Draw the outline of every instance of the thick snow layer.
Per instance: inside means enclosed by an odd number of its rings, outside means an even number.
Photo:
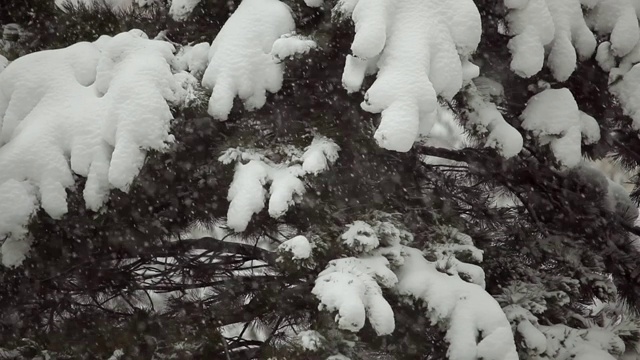
[[[633,0],[600,0],[591,2],[590,10],[587,17],[590,25],[600,36],[609,35],[611,53],[617,57],[622,57],[628,54],[637,44],[640,39],[640,29],[638,25],[638,17],[636,11],[637,1]]]
[[[449,360],[473,360],[480,358],[487,360],[518,360],[510,324],[496,300],[479,286],[464,281],[455,275],[451,276],[437,271],[435,266],[424,258],[423,254],[418,249],[403,247],[402,252],[405,259],[404,265],[397,271],[399,282],[395,290],[400,294],[407,297],[407,301],[417,301],[427,306],[429,315],[433,323],[441,323],[448,324],[446,339],[450,344],[448,355]]]
[[[244,0],[224,25],[211,45],[209,52],[210,61],[203,77],[202,84],[212,90],[208,111],[210,115],[219,120],[226,120],[233,106],[233,102],[236,96],[243,100],[246,109],[251,110],[260,108],[265,104],[267,91],[276,92],[281,88],[283,79],[283,65],[273,59],[271,54],[274,43],[282,36],[295,30],[295,24],[289,7],[278,0]]]
[[[357,332],[363,327],[367,319],[378,335],[387,335],[392,333],[395,327],[395,322],[392,308],[384,298],[379,283],[374,279],[379,278],[388,278],[387,274],[392,272],[388,268],[382,269],[378,266],[374,268],[369,267],[367,263],[355,258],[346,258],[331,261],[325,270],[319,274],[312,292],[320,302],[319,309],[337,312],[336,321],[341,329]]]
[[[581,145],[582,140],[587,144],[596,143],[600,138],[599,127],[595,119],[580,111],[572,94],[567,88],[560,89],[548,89],[534,96],[529,100],[526,108],[520,116],[523,120],[522,127],[534,133],[542,144],[549,144],[556,159],[564,166],[571,167],[578,165],[582,158]]]
[[[566,81],[575,69],[578,57],[583,60],[589,58],[595,50],[597,44],[594,36],[585,21],[580,0],[528,0],[516,1],[505,0],[505,4],[509,11],[507,17],[510,34],[514,36],[509,43],[509,48],[513,56],[511,64],[511,69],[520,76],[529,77],[538,73],[543,67],[545,56],[545,48],[548,49],[547,65],[551,70],[555,78],[560,81]]]
[[[177,21],[182,21],[186,20],[191,13],[201,0],[171,0],[171,4],[169,10],[169,16],[173,19]]]
[[[283,35],[273,43],[271,53],[276,61],[282,61],[297,54],[306,54],[312,49],[316,48],[317,44],[312,40],[302,35],[288,34]]]
[[[379,241],[375,231],[370,225],[362,221],[357,221],[347,226],[348,230],[340,236],[345,245],[360,252],[368,252],[378,247]]]
[[[486,146],[498,150],[503,157],[508,158],[515,156],[522,150],[523,144],[523,140],[522,136],[517,130],[504,120],[502,115],[494,104],[487,99],[491,97],[491,93],[482,94],[478,88],[473,85],[468,88],[466,93],[468,108],[468,113],[469,125],[481,133],[486,133]]]
[[[303,162],[302,167],[305,172],[311,174],[317,174],[327,170],[329,165],[334,163],[337,159],[340,148],[337,144],[330,139],[322,136],[315,136],[310,146],[307,147],[302,157]]]
[[[280,164],[276,164],[260,154],[253,152],[244,152],[237,149],[229,149],[220,156],[218,160],[225,164],[237,162],[233,181],[228,192],[228,199],[230,203],[227,215],[227,225],[238,232],[244,231],[253,215],[261,211],[265,205],[265,198],[269,195],[268,210],[271,217],[278,218],[285,214],[292,205],[305,193],[306,189],[302,178],[308,175],[317,174],[328,169],[328,164],[333,163],[337,160],[339,148],[332,140],[318,135],[302,156],[292,155],[292,159]],[[264,187],[269,186],[268,194]],[[295,163],[302,161],[302,165]]]
[[[208,55],[210,47],[208,43],[204,42],[191,46],[183,46],[176,55],[175,67],[177,70],[188,71],[195,76],[198,77],[202,76],[208,65],[209,60]]]
[[[0,169],[0,186],[12,186],[8,182],[25,180],[31,185],[23,190],[29,194],[28,199],[39,199],[39,204],[52,218],[59,218],[67,212],[66,189],[74,184],[73,173],[87,178],[83,193],[87,208],[96,211],[102,206],[111,188],[118,188],[126,192],[143,163],[148,149],[163,150],[174,138],[168,133],[172,116],[168,103],[177,103],[184,98],[183,90],[172,73],[170,64],[173,60],[173,47],[170,43],[148,40],[139,30],[120,34],[112,38],[104,36],[93,43],[79,43],[64,49],[39,52],[24,56],[11,63],[0,75]],[[0,233],[14,232],[15,226],[24,226],[26,222],[2,225]],[[13,201],[0,207],[17,203]]]
[[[353,0],[338,2],[337,11],[350,17],[354,21],[356,33],[351,48],[352,55],[348,55],[343,74],[343,84],[349,92],[358,91],[362,85],[365,74],[374,67],[379,68],[376,80],[366,93],[362,108],[372,113],[381,113],[381,122],[374,136],[380,146],[392,150],[404,152],[409,150],[418,136],[421,128],[429,130],[433,126],[437,104],[436,95],[451,98],[459,91],[465,81],[477,74],[477,67],[467,62],[467,56],[475,50],[480,39],[481,31],[480,15],[472,0]]]
[[[290,252],[292,255],[292,259],[296,260],[299,259],[307,259],[311,256],[312,250],[312,245],[309,241],[305,236],[300,235],[286,241],[279,245],[278,250],[285,252]]]
[[[640,66],[635,64],[624,76],[624,77],[610,87],[611,92],[619,99],[624,111],[625,115],[629,116],[633,119],[632,127],[637,130],[640,129]]]

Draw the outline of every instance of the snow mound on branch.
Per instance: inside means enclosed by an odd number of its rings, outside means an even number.
[[[209,54],[210,61],[203,77],[202,85],[212,90],[208,111],[210,115],[219,120],[226,120],[233,106],[234,97],[239,96],[247,110],[260,109],[266,103],[266,92],[276,92],[281,89],[283,78],[283,65],[275,61],[271,54],[274,43],[282,36],[295,30],[295,24],[289,7],[278,0],[244,0],[223,26],[210,47]]]
[[[322,136],[315,136],[310,146],[307,147],[302,157],[303,162],[302,167],[305,172],[311,174],[318,174],[328,169],[328,166],[337,160],[340,147],[336,144],[332,140]]]
[[[293,255],[291,259],[308,259],[311,255],[313,247],[309,240],[305,236],[299,235],[284,242],[278,246],[278,250],[282,252],[289,252]]]
[[[283,35],[273,43],[271,54],[278,61],[282,61],[297,54],[306,54],[312,49],[316,48],[317,44],[312,40],[302,35],[287,34]]]
[[[2,55],[0,55],[0,72],[1,72],[8,66],[9,62],[9,60],[5,57]]]
[[[113,38],[104,36],[93,43],[79,43],[63,49],[33,53],[16,60],[0,74],[0,169],[0,187],[11,187],[0,206],[14,206],[18,193],[28,194],[27,199],[38,199],[41,207],[53,218],[59,218],[67,212],[66,189],[74,185],[73,173],[87,178],[83,193],[87,208],[96,211],[103,205],[111,188],[117,188],[126,192],[143,164],[147,150],[162,150],[174,139],[169,133],[169,125],[173,117],[167,102],[177,103],[184,98],[183,90],[176,81],[169,64],[174,60],[172,44],[150,40],[140,31],[119,34]],[[14,224],[0,224],[0,236],[10,233],[17,234],[16,227],[26,225],[24,214],[34,212],[37,206],[34,200],[32,211],[23,210]],[[19,190],[12,181],[23,182],[23,189]]]
[[[177,21],[182,21],[186,20],[193,10],[200,2],[202,0],[172,0],[169,10],[169,16],[173,19]]]
[[[480,14],[472,0],[353,0],[339,2],[335,10],[340,13],[351,17],[355,24],[356,33],[351,48],[352,55],[348,55],[343,74],[343,85],[351,93],[361,88],[365,74],[379,68],[376,80],[368,90],[361,106],[364,110],[374,113],[381,113],[381,122],[375,134],[378,144],[387,149],[404,152],[408,151],[416,140],[421,129],[431,130],[436,117],[437,95],[450,99],[474,76],[478,74],[478,68],[466,59],[476,48],[480,40],[481,30]]]
[[[611,92],[619,99],[624,111],[625,115],[629,116],[633,119],[632,127],[637,130],[640,129],[640,66],[635,65],[620,79],[610,87]]]
[[[505,120],[497,108],[496,105],[487,99],[491,94],[483,94],[476,86],[472,84],[467,89],[465,93],[468,107],[467,112],[467,116],[470,126],[482,134],[487,134],[485,146],[498,150],[503,157],[508,158],[515,156],[522,150],[523,144],[523,139],[521,134]]]
[[[370,267],[369,264],[357,258],[345,258],[331,261],[325,270],[319,274],[312,292],[320,301],[319,309],[337,312],[336,321],[341,329],[357,332],[363,327],[367,318],[378,335],[387,335],[392,333],[395,328],[394,312],[388,302],[384,299],[380,285],[376,278],[391,279],[387,284],[393,286],[397,279],[391,270],[385,266]]]
[[[594,118],[580,111],[574,97],[567,88],[561,89],[548,89],[541,92],[531,98],[521,116],[523,120],[522,127],[527,130],[532,131],[538,138],[542,145],[549,144],[554,155],[561,164],[567,167],[574,167],[582,160],[581,145],[583,139],[586,144],[596,143],[600,138],[600,132],[598,124]]]
[[[271,217],[278,218],[284,215],[288,210],[306,191],[302,177],[312,174],[316,174],[329,168],[327,164],[336,162],[339,148],[332,140],[321,136],[316,136],[306,152],[299,158],[295,157],[284,163],[276,164],[260,154],[251,152],[245,152],[235,149],[229,149],[219,157],[219,161],[225,164],[237,162],[233,181],[228,192],[228,199],[230,203],[227,215],[227,225],[236,231],[241,232],[245,230],[253,215],[259,213],[265,207],[265,199],[269,194],[268,211]],[[269,192],[264,188],[269,184]],[[249,161],[244,165],[242,161]],[[298,164],[302,160],[302,165]]]
[[[426,260],[418,249],[403,247],[402,252],[405,259],[404,263],[397,272],[399,281],[396,290],[398,294],[406,296],[409,302],[419,302],[427,306],[432,323],[448,323],[446,338],[450,345],[448,352],[448,359],[453,360],[473,360],[479,358],[487,360],[517,360],[518,358],[510,325],[504,313],[494,298],[479,286],[464,281],[456,275],[451,276],[438,271],[433,263]]]
[[[361,221],[355,221],[355,222],[347,226],[348,230],[340,236],[344,244],[350,248],[352,248],[360,252],[369,252],[379,246],[379,240],[373,228],[365,222]]]
[[[626,55],[637,45],[640,40],[640,29],[638,23],[638,18],[637,11],[640,5],[636,0],[582,0],[583,4],[588,8],[587,17],[590,26],[601,36],[609,35],[610,50],[612,55],[618,57],[622,57]]]
[[[538,73],[543,68],[545,57],[545,48],[548,49],[547,65],[557,80],[566,81],[575,69],[578,58],[584,60],[592,56],[596,48],[597,43],[595,38],[584,19],[580,0],[525,0],[521,1],[505,0],[505,5],[509,10],[507,18],[510,34],[514,36],[510,41],[508,46],[513,56],[511,68],[515,73],[523,77],[530,77]]]
[[[204,42],[191,46],[186,46],[182,47],[176,56],[175,66],[177,70],[188,71],[195,76],[201,76],[207,68],[209,62],[208,57],[210,46],[208,43]]]

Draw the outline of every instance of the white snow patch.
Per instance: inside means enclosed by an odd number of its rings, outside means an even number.
[[[567,167],[574,167],[582,160],[581,145],[582,140],[588,144],[596,142],[600,139],[599,127],[596,120],[580,111],[574,98],[569,89],[563,88],[561,89],[547,89],[531,98],[521,116],[523,120],[522,127],[527,130],[532,131],[539,139],[542,145],[549,144],[554,155],[561,164]]]
[[[271,52],[275,41],[285,34],[291,33],[296,27],[289,7],[278,0],[244,0],[224,25],[210,47],[209,54],[210,61],[203,77],[202,85],[212,90],[208,111],[210,115],[219,120],[227,120],[233,105],[234,98],[238,96],[242,99],[247,110],[260,109],[266,102],[266,91],[276,92],[281,88],[283,79],[283,65],[274,61]]]
[[[306,350],[311,351],[315,351],[321,349],[323,346],[323,344],[326,340],[320,333],[314,330],[306,330],[299,333],[297,339],[299,344]]]
[[[74,184],[73,173],[87,178],[83,193],[86,206],[95,212],[103,205],[110,190],[114,187],[126,192],[143,164],[148,149],[163,151],[174,138],[168,133],[172,116],[168,103],[178,104],[185,93],[172,74],[170,64],[174,58],[172,45],[166,42],[147,40],[139,30],[119,34],[112,38],[104,36],[93,43],[78,43],[67,48],[33,53],[19,58],[0,74],[0,169],[0,187],[11,181],[28,181],[32,186],[26,199],[39,199],[39,204],[52,218],[59,218],[67,212],[66,189]],[[19,218],[26,222],[26,209],[22,209]],[[14,201],[0,206],[13,206]],[[34,201],[31,212],[38,208]],[[12,228],[26,225],[15,223]],[[11,231],[3,228],[0,233]]]
[[[379,246],[379,241],[375,231],[370,225],[362,221],[356,221],[348,226],[347,224],[348,230],[340,236],[344,244],[351,248],[361,252],[367,252],[371,251]]]
[[[186,20],[193,10],[199,4],[201,0],[171,0],[171,4],[169,10],[169,16],[173,19],[177,21],[182,21]]]
[[[302,157],[303,162],[302,167],[305,172],[309,174],[317,174],[327,170],[329,165],[334,163],[337,159],[340,148],[333,140],[322,136],[315,136],[310,146],[307,147]]]
[[[302,260],[311,257],[313,246],[305,236],[299,235],[284,242],[278,246],[278,250],[284,252],[289,252],[293,255],[292,259],[296,260],[300,259]]]
[[[348,55],[343,74],[343,84],[350,93],[356,91],[361,87],[365,74],[375,66],[379,69],[376,80],[366,93],[362,108],[373,113],[381,113],[381,122],[374,136],[379,145],[387,149],[404,152],[409,150],[418,136],[420,129],[430,129],[434,122],[438,95],[448,99],[453,97],[470,77],[478,73],[467,61],[467,57],[478,45],[481,33],[480,15],[472,0],[354,0],[339,2],[335,10],[351,17],[355,24],[356,33],[351,48],[352,55]]]
[[[317,46],[316,42],[302,35],[290,34],[283,35],[273,43],[271,54],[276,61],[282,61],[297,54],[305,54]]]

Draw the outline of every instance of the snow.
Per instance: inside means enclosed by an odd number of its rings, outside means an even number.
[[[599,0],[590,10],[587,14],[587,18],[590,26],[600,35],[609,35],[611,53],[617,57],[622,57],[628,54],[637,44],[640,39],[640,29],[638,25],[638,20],[635,7],[632,0]]]
[[[542,145],[549,144],[554,156],[562,165],[570,168],[578,165],[582,158],[581,145],[583,140],[588,144],[597,142],[600,138],[599,127],[596,120],[580,111],[574,98],[569,89],[564,88],[560,89],[547,89],[534,96],[529,100],[526,108],[521,115],[523,128],[532,132],[539,140]]]
[[[336,144],[332,140],[322,136],[315,136],[310,146],[307,147],[302,157],[303,162],[302,167],[305,172],[311,174],[318,174],[328,169],[329,164],[333,164],[337,160],[340,147]]]
[[[331,261],[325,270],[319,274],[312,292],[320,302],[319,309],[337,313],[336,320],[340,329],[356,332],[363,328],[367,318],[378,335],[387,335],[392,333],[395,327],[394,315],[390,305],[384,298],[379,284],[374,279],[377,269],[372,269],[356,258],[346,258]]]
[[[481,357],[486,360],[514,360],[518,359],[510,325],[504,313],[494,298],[479,286],[464,281],[456,276],[450,276],[437,271],[434,265],[426,260],[418,249],[403,247],[402,251],[405,258],[404,265],[397,271],[399,280],[396,290],[398,294],[406,296],[408,302],[420,302],[427,306],[429,315],[433,324],[443,322],[448,323],[449,327],[445,337],[449,344],[448,358],[452,360],[473,360]]]
[[[467,56],[474,51],[480,39],[481,29],[480,16],[473,2],[469,0],[448,1],[434,0],[405,0],[399,1],[353,0],[339,2],[335,10],[351,18],[354,22],[356,32],[351,48],[351,54],[347,58],[343,74],[343,84],[349,92],[358,91],[363,82],[364,76],[374,68],[378,68],[376,80],[368,90],[361,106],[364,110],[374,113],[381,113],[381,122],[374,136],[379,145],[390,150],[405,152],[409,150],[418,136],[420,128],[429,130],[434,122],[437,105],[436,95],[449,99],[459,91],[465,81],[477,74],[477,70],[467,62]]]
[[[304,182],[302,178],[311,174],[317,174],[328,169],[328,164],[337,161],[339,147],[332,140],[318,135],[302,156],[296,155],[294,150],[290,155],[290,159],[281,163],[276,164],[261,154],[253,151],[243,151],[232,148],[224,152],[218,160],[225,164],[237,162],[233,181],[230,186],[227,198],[230,203],[227,215],[227,225],[238,232],[244,231],[253,215],[262,211],[265,205],[265,198],[269,195],[268,208],[269,215],[273,218],[278,218],[284,215],[297,200],[303,196],[306,190]],[[269,186],[268,194],[264,187]]]
[[[362,221],[355,221],[355,222],[347,226],[348,230],[340,236],[345,245],[360,252],[368,252],[378,247],[379,241],[374,229],[368,224]]]
[[[307,259],[311,256],[312,250],[312,245],[309,241],[305,236],[299,235],[284,242],[278,246],[278,251],[289,252],[293,255],[291,258],[295,260],[300,259]]]
[[[169,16],[173,19],[177,21],[182,21],[186,20],[193,10],[200,2],[202,0],[171,0],[171,4],[169,10]]]
[[[273,43],[271,54],[276,61],[282,61],[297,54],[306,54],[312,49],[316,48],[317,44],[312,40],[304,36],[292,34],[283,35]]]
[[[143,164],[147,150],[164,150],[174,138],[168,133],[172,115],[168,103],[179,104],[184,92],[172,73],[170,64],[173,60],[173,45],[164,42],[148,40],[137,31],[120,34],[112,38],[104,36],[93,43],[79,43],[63,49],[33,53],[17,59],[0,74],[0,147],[0,187],[11,186],[11,181],[28,182],[30,186],[24,187],[25,199],[39,199],[39,205],[53,218],[59,218],[67,212],[66,189],[74,185],[73,173],[87,178],[83,193],[86,206],[96,212],[104,203],[112,187],[126,192]],[[15,227],[25,225],[27,209],[23,209],[13,225],[1,225],[0,233],[14,232]],[[6,196],[2,200],[12,202],[0,204],[0,208],[17,203]],[[34,200],[30,214],[38,207]]]
[[[159,0],[55,0],[55,3],[58,8],[64,9],[65,3],[70,3],[74,5],[82,4],[87,6],[91,8],[97,4],[103,3],[113,9],[118,10],[124,10],[129,8],[134,4],[141,7],[148,6],[154,4]],[[175,2],[181,0],[172,0]]]
[[[295,24],[289,7],[278,0],[244,0],[224,25],[210,47],[209,54],[209,63],[202,80],[203,86],[212,90],[208,111],[210,115],[219,120],[227,120],[236,96],[242,99],[247,110],[259,109],[265,104],[267,91],[276,92],[281,88],[283,79],[283,65],[275,61],[271,55],[273,44],[283,35],[288,34],[295,30]]]
[[[318,350],[322,348],[323,344],[326,340],[320,333],[314,330],[306,330],[299,333],[297,338],[298,342],[305,350],[314,351]]]
[[[246,164],[238,163],[236,167],[233,181],[229,189],[227,198],[230,202],[227,214],[227,225],[231,228],[239,232],[245,230],[253,214],[260,212],[264,207],[264,203],[266,192],[263,185],[267,182],[267,178],[268,174],[264,164],[258,161],[253,160]]]
[[[624,114],[632,118],[632,127],[637,130],[640,129],[640,66],[634,65],[629,72],[624,75],[624,77],[610,87],[610,91],[619,99],[623,109]]]
[[[523,77],[530,77],[538,73],[543,68],[545,57],[545,48],[548,48],[547,65],[556,79],[560,81],[566,81],[575,69],[578,58],[585,60],[591,57],[595,50],[597,43],[584,18],[580,0],[545,0],[513,1],[505,0],[505,5],[509,10],[507,17],[509,32],[513,36],[508,45],[512,55],[511,69],[517,74]]]
[[[338,355],[332,355],[326,358],[326,360],[352,360],[346,356],[345,356],[341,354],[336,354]]]
[[[481,133],[487,133],[485,146],[497,149],[503,157],[508,158],[515,156],[522,150],[523,144],[523,139],[521,134],[504,119],[502,115],[494,104],[488,100],[492,94],[491,92],[481,93],[478,88],[473,85],[467,89],[466,94],[467,100],[469,125]],[[492,88],[486,89],[491,91]]]
[[[209,60],[208,55],[210,47],[209,43],[203,42],[192,46],[188,45],[181,48],[176,56],[175,67],[177,70],[188,71],[195,76],[198,77],[202,76],[208,65]]]

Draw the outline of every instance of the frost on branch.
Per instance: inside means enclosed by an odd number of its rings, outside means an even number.
[[[224,25],[211,45],[209,52],[209,63],[202,80],[204,86],[212,90],[208,111],[210,115],[219,120],[226,120],[233,106],[233,101],[236,96],[243,100],[246,109],[251,110],[260,108],[265,104],[267,91],[276,92],[281,89],[283,78],[283,66],[271,56],[275,41],[295,30],[295,24],[289,7],[278,0],[244,0]],[[287,48],[290,52],[297,49]]]
[[[508,25],[510,34],[514,36],[510,41],[508,46],[513,56],[511,68],[515,73],[523,77],[529,77],[538,73],[543,67],[545,56],[545,48],[548,49],[547,65],[557,80],[566,81],[575,69],[578,56],[582,60],[589,58],[595,50],[597,42],[594,36],[587,26],[583,14],[580,0],[504,0],[505,5],[509,10],[507,17]]]
[[[560,89],[548,89],[534,96],[529,100],[526,108],[520,116],[523,120],[522,127],[527,130],[532,131],[538,138],[542,145],[549,144],[554,156],[564,167],[575,167],[582,159],[581,146],[583,139],[586,144],[596,143],[600,138],[600,129],[595,119],[579,110],[574,97],[567,88]]]
[[[306,191],[304,182],[301,178],[310,174],[316,174],[327,169],[329,164],[334,163],[337,159],[338,146],[329,139],[321,136],[316,136],[303,155],[290,154],[290,158],[285,162],[276,164],[263,155],[255,152],[246,152],[236,149],[228,149],[218,160],[228,165],[236,161],[236,166],[234,178],[228,193],[228,199],[230,203],[227,215],[227,225],[238,232],[245,230],[253,215],[262,211],[265,205],[265,200],[268,194],[268,210],[271,217],[277,218],[285,214],[288,210]],[[269,192],[265,187],[269,184]]]
[[[472,0],[346,0],[338,3],[336,11],[352,18],[355,24],[356,33],[351,48],[352,55],[347,57],[343,75],[343,84],[348,91],[353,92],[360,90],[365,74],[378,71],[376,80],[366,93],[362,108],[367,111],[381,114],[381,122],[375,134],[378,144],[387,149],[404,152],[409,150],[418,136],[420,128],[430,130],[435,120],[438,95],[448,99],[452,98],[466,82],[478,75],[478,68],[468,61],[468,56],[477,48],[481,33],[480,15]]]
[[[26,226],[27,214],[36,210],[36,198],[44,210],[53,218],[59,218],[67,212],[66,189],[74,184],[74,173],[87,178],[83,193],[86,206],[95,212],[102,206],[112,187],[126,192],[143,163],[148,150],[163,150],[174,138],[168,133],[172,116],[168,103],[178,103],[184,99],[184,91],[176,81],[169,64],[174,60],[172,44],[150,40],[139,30],[120,34],[112,38],[104,36],[93,43],[79,43],[67,48],[30,54],[14,61],[0,75],[0,187],[8,190],[0,202],[0,208],[21,203],[22,212],[8,224],[0,221],[0,236],[10,234],[20,236],[15,227]],[[21,257],[4,255],[4,264],[9,265],[6,259]],[[27,210],[25,200],[32,204],[31,212]]]

